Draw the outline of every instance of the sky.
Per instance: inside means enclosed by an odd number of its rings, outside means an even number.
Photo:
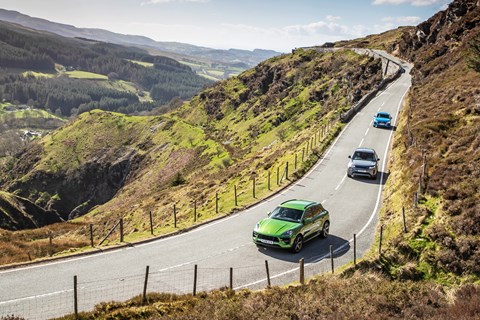
[[[257,48],[288,52],[294,48],[317,45],[329,42],[353,39],[390,30],[399,26],[416,25],[426,20],[439,11],[446,9],[451,0],[0,0],[0,8],[19,12],[34,17],[41,18],[82,28],[99,28],[124,34],[143,35],[158,41],[174,41],[212,48],[225,49],[233,48],[252,50]]]

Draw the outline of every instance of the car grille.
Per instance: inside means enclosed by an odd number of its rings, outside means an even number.
[[[365,170],[369,169],[370,166],[367,166],[355,165],[356,170],[357,169],[361,169]]]
[[[258,234],[258,238],[260,239],[269,240],[275,242],[279,242],[279,239],[276,237],[266,235]]]

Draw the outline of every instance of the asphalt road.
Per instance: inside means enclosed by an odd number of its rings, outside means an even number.
[[[340,266],[353,260],[353,235],[356,234],[356,254],[358,259],[371,247],[377,225],[377,214],[381,204],[381,193],[388,176],[388,153],[395,130],[372,128],[373,115],[380,110],[390,112],[395,123],[403,99],[411,83],[409,67],[406,72],[379,94],[353,118],[323,157],[303,178],[273,197],[247,210],[180,235],[99,254],[68,259],[16,269],[0,271],[0,317],[13,314],[30,319],[45,319],[74,312],[74,276],[77,276],[78,310],[91,310],[97,302],[115,300],[123,300],[142,294],[147,266],[149,265],[148,292],[157,291],[180,293],[191,293],[193,289],[194,270],[197,265],[197,292],[229,286],[231,278],[234,289],[249,288],[254,289],[267,287],[267,262],[271,285],[283,285],[299,279],[299,259],[304,258],[307,277],[324,272],[331,272],[330,247],[334,253],[334,266]],[[301,253],[296,254],[276,249],[257,247],[252,242],[251,235],[254,225],[278,204],[291,198],[321,201],[330,214],[331,221],[330,236],[326,239],[317,238],[305,244]],[[380,158],[380,174],[376,180],[346,177],[347,157],[359,146],[374,148]]]

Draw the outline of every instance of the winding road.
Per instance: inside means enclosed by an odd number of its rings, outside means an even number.
[[[411,84],[410,66],[404,65],[406,72],[384,89],[350,121],[325,154],[305,176],[276,195],[249,209],[182,234],[150,242],[92,255],[68,258],[56,261],[0,271],[0,316],[15,314],[30,319],[44,319],[74,313],[74,276],[77,276],[78,310],[83,311],[92,310],[94,305],[102,301],[123,300],[142,294],[145,281],[146,267],[149,265],[148,292],[159,291],[177,293],[191,293],[193,289],[194,270],[197,265],[197,291],[209,290],[229,286],[231,278],[234,289],[246,288],[255,289],[267,287],[266,264],[267,260],[272,285],[283,285],[299,279],[299,260],[304,257],[306,277],[323,272],[331,272],[330,245],[333,249],[335,267],[353,261],[353,235],[356,234],[357,258],[361,257],[372,245],[377,224],[377,216],[381,203],[382,190],[388,178],[388,153],[395,130],[372,128],[373,115],[380,110],[390,112],[395,124],[403,99]],[[277,249],[258,247],[252,243],[251,235],[254,225],[278,204],[292,198],[317,200],[330,212],[331,223],[330,234],[327,239],[315,239],[306,243],[301,253],[295,254]],[[358,147],[370,147],[375,149],[380,158],[380,173],[376,181],[362,178],[350,178],[346,176],[347,157]]]

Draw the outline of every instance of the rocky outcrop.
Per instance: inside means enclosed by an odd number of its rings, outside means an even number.
[[[453,1],[446,10],[440,12],[410,31],[405,33],[398,49],[398,53],[404,58],[415,63],[415,73],[417,81],[426,77],[430,74],[429,65],[435,60],[444,56],[453,50],[457,50],[460,43],[467,43],[470,39],[470,31],[476,28],[480,23],[480,1],[476,0],[462,0],[460,1]],[[455,61],[450,60],[444,66],[452,65]]]
[[[37,228],[54,223],[64,221],[54,210],[46,210],[26,199],[15,195],[4,192],[0,192],[0,228],[10,230],[15,230]]]
[[[38,170],[33,172],[25,178],[15,180],[7,187],[7,191],[17,193],[34,201],[40,206],[49,211],[57,212],[63,219],[68,220],[78,217],[88,212],[92,207],[109,201],[125,183],[131,172],[132,168],[136,167],[141,160],[136,151],[132,151],[125,149],[106,151],[101,157],[92,159],[70,173],[64,171],[53,173]],[[28,167],[25,163],[29,160],[24,157],[17,163],[22,172]]]

